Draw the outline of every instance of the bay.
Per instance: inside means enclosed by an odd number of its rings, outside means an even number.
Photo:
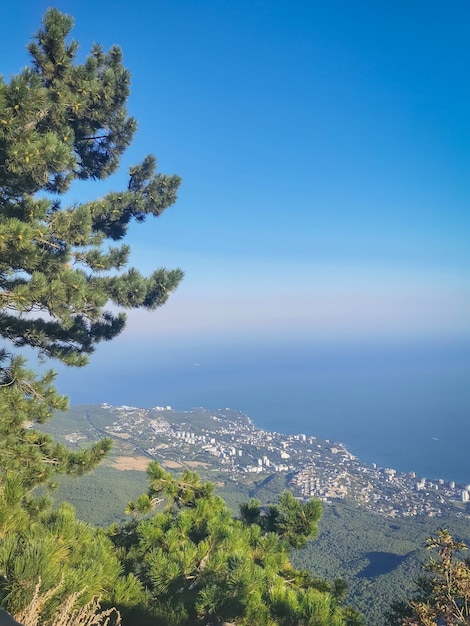
[[[230,341],[209,344],[204,341],[172,343],[122,342],[99,352],[88,367],[80,371],[62,370],[59,377],[59,388],[70,395],[72,403],[107,403],[146,407],[168,405],[184,411],[200,405],[208,409],[227,407],[244,411],[259,428],[286,433],[302,433],[341,442],[362,461],[407,472],[414,471],[419,477],[438,478],[470,484],[469,442],[470,438],[470,343],[463,341],[392,342],[375,344],[310,341],[285,344],[278,342]]]

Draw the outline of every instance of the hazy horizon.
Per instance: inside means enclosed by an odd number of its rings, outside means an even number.
[[[470,7],[460,2],[447,7],[436,1],[426,2],[426,8],[401,1],[384,6],[370,0],[290,3],[285,0],[230,3],[208,0],[195,3],[181,0],[131,5],[124,0],[102,2],[57,0],[54,6],[76,18],[72,37],[80,42],[79,56],[82,60],[94,41],[121,45],[132,79],[129,112],[138,119],[139,129],[118,173],[108,180],[74,184],[69,198],[72,203],[127,186],[127,169],[150,152],[156,154],[161,172],[178,173],[184,178],[177,203],[156,220],[132,226],[129,237],[133,251],[131,259],[144,273],[161,266],[181,267],[187,276],[166,307],[154,315],[133,314],[126,334],[201,336],[282,333],[355,337],[359,335],[380,337],[470,335],[470,250],[469,246],[470,86],[465,78],[469,46]],[[9,7],[1,46],[3,75],[7,78],[28,63],[26,46],[50,3],[43,0],[24,0]]]

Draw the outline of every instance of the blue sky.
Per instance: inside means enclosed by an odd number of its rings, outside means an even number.
[[[165,307],[154,313],[131,313],[123,342],[171,339],[176,342],[205,337],[210,341],[251,337],[298,339],[302,337],[361,338],[469,337],[470,333],[470,83],[468,75],[470,8],[467,2],[374,2],[370,0],[297,1],[277,0],[169,0],[150,2],[58,1],[53,5],[75,17],[74,34],[83,56],[95,40],[106,46],[120,44],[133,79],[129,110],[139,121],[139,132],[124,159],[121,172],[103,183],[73,187],[73,199],[86,199],[127,185],[126,168],[151,152],[157,156],[161,171],[181,174],[183,182],[177,204],[157,220],[131,228],[132,262],[144,271],[163,266],[184,268],[186,279]],[[28,63],[25,47],[50,2],[21,0],[9,6],[0,43],[3,74],[7,77]]]

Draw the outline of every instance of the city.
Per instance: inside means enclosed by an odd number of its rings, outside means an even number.
[[[442,480],[432,480],[386,468],[366,464],[351,454],[343,444],[301,434],[291,435],[265,431],[256,427],[246,415],[228,408],[211,411],[200,408],[183,412],[173,410],[170,406],[148,409],[102,404],[97,413],[91,405],[82,408],[90,431],[87,436],[78,432],[67,434],[66,439],[70,442],[105,434],[118,443],[133,447],[136,453],[158,461],[167,469],[176,470],[186,468],[193,469],[209,480],[216,472],[234,481],[258,480],[280,471],[286,475],[288,488],[298,497],[305,498],[316,497],[327,503],[339,498],[348,500],[363,508],[389,517],[402,517],[419,515],[438,516],[443,512],[451,510],[463,516],[470,516],[468,507],[470,486]]]

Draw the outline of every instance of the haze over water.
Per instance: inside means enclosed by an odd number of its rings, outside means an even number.
[[[302,433],[341,442],[362,461],[403,471],[415,471],[418,476],[470,483],[470,464],[468,454],[470,435],[470,342],[452,341],[365,345],[356,343],[331,344],[311,341],[300,345],[264,345],[254,341],[250,343],[228,343],[214,348],[195,342],[182,346],[160,345],[159,349],[136,342],[119,346],[126,351],[118,355],[118,347],[108,347],[96,355],[88,368],[80,371],[63,370],[59,379],[60,388],[70,394],[73,403],[105,402],[146,407],[169,405],[176,409],[187,410],[197,406],[213,409],[227,407],[243,411],[262,429],[286,433]]]

